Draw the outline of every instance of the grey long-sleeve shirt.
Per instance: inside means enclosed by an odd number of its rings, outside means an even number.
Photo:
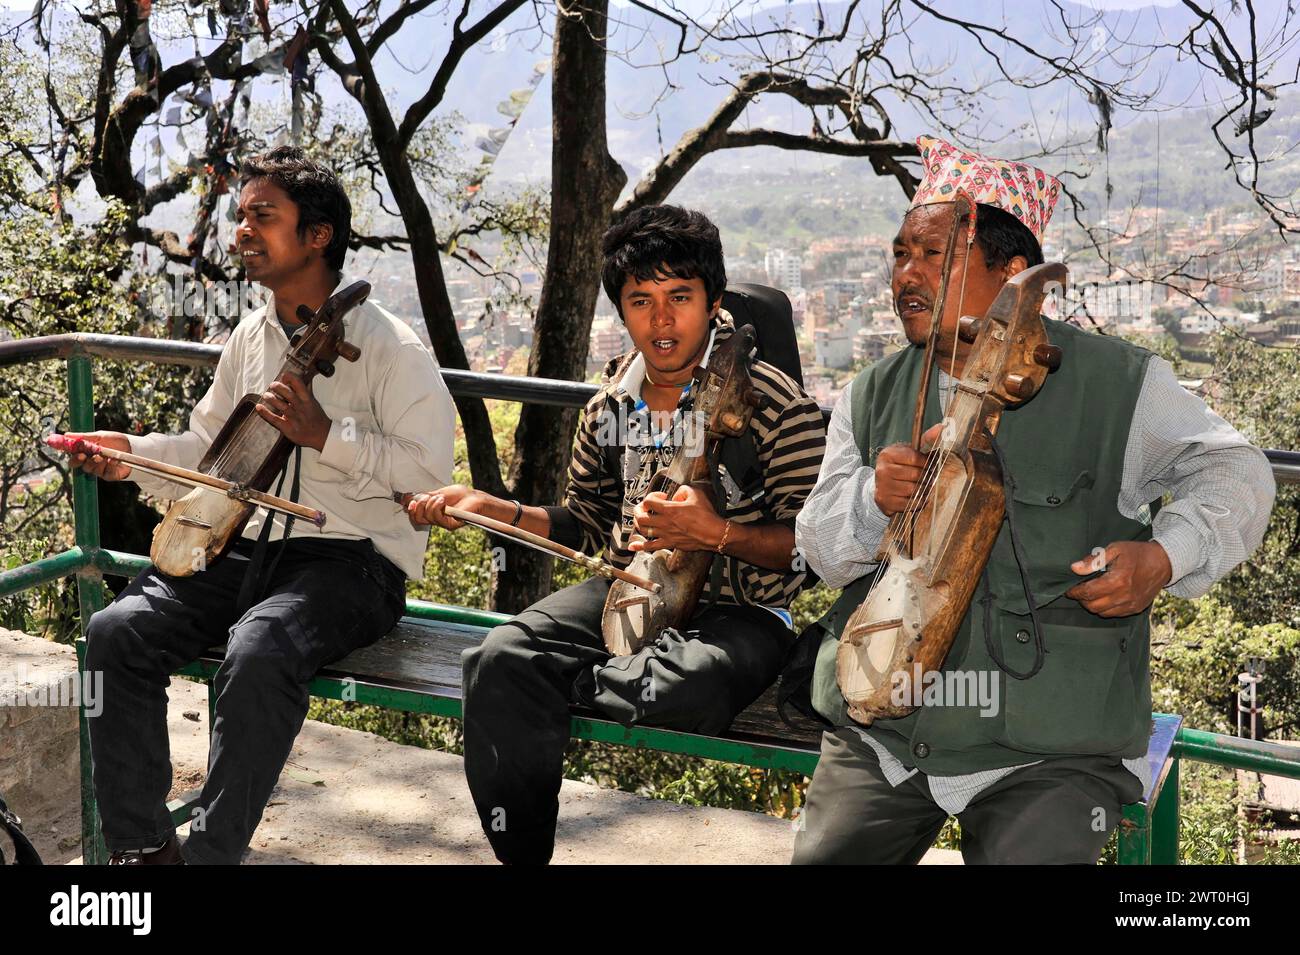
[[[1173,573],[1167,589],[1178,597],[1199,597],[1251,553],[1264,538],[1276,488],[1266,457],[1200,399],[1180,386],[1169,363],[1155,356],[1149,361],[1127,439],[1118,508],[1124,516],[1141,520],[1150,503],[1168,493],[1173,497],[1152,520],[1153,538],[1167,551]],[[871,571],[888,519],[874,501],[874,468],[864,465],[853,435],[851,383],[835,406],[829,427],[826,452],[816,485],[796,520],[796,544],[808,563],[830,587],[841,588]],[[959,812],[984,788],[1018,766],[963,776],[930,777],[931,792],[939,806],[952,813]],[[865,733],[862,738],[876,750],[888,780],[895,785],[912,774]],[[945,406],[952,378],[939,372],[941,406]],[[1147,769],[1143,759],[1124,762],[1145,782]]]

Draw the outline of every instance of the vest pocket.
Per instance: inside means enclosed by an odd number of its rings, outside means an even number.
[[[1036,754],[1111,754],[1127,749],[1149,715],[1137,713],[1137,693],[1128,654],[1139,652],[1131,626],[1071,626],[1043,622],[1045,654],[1042,669],[1028,680],[1016,680],[1003,673],[1006,746]],[[1034,646],[1031,621],[1026,617],[999,613],[993,634],[1006,665],[1023,672],[1032,665]]]
[[[1095,481],[1089,471],[1067,470],[1056,472],[1027,469],[1023,474],[1015,475],[1016,489],[1008,506],[1025,561],[1025,571],[1037,605],[1043,607],[1082,580],[1069,567],[1074,561],[1088,556],[1094,545],[1090,537],[1088,495]],[[994,591],[1004,606],[1019,613],[1028,612],[1015,558],[1012,552],[1009,529],[1005,521],[990,562],[990,575]]]

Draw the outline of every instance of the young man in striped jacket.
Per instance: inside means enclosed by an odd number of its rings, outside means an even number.
[[[508,863],[546,863],[552,855],[570,703],[580,703],[624,724],[643,724],[703,734],[718,734],[775,680],[793,636],[788,606],[809,578],[795,552],[794,519],[816,479],[826,442],[821,410],[788,375],[761,361],[750,368],[754,386],[766,399],[749,424],[753,444],[761,478],[742,488],[731,474],[719,476],[729,499],[717,509],[688,486],[669,498],[646,490],[653,474],[672,457],[692,407],[692,371],[736,329],[720,303],[727,281],[718,230],[702,213],[661,205],[634,212],[605,236],[603,281],[637,349],[609,362],[599,391],[584,409],[563,506],[524,506],[457,485],[416,496],[409,508],[413,522],[455,529],[464,525],[444,513],[448,505],[508,522],[627,567],[636,551],[666,548],[716,552],[725,565],[707,584],[695,616],[679,631],[669,629],[631,657],[612,658],[602,640],[601,615],[610,582],[600,577],[563,589],[490,632],[484,642],[464,655],[465,769],[482,825],[498,859]]]

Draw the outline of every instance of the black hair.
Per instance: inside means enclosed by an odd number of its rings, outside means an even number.
[[[241,186],[256,178],[266,178],[282,189],[297,206],[299,211],[298,234],[301,239],[309,227],[326,224],[333,228],[333,236],[324,251],[325,262],[335,273],[342,270],[350,236],[351,205],[345,191],[334,172],[309,158],[300,147],[285,145],[244,161],[240,168]]]
[[[1004,266],[1017,256],[1024,256],[1029,267],[1040,264],[1044,261],[1041,245],[1030,230],[1015,216],[998,207],[982,203],[976,203],[976,241],[980,247],[987,265],[991,269]]]
[[[653,205],[634,210],[605,233],[602,244],[603,257],[602,278],[604,289],[621,316],[621,292],[629,276],[638,281],[652,280],[659,274],[684,279],[702,278],[710,307],[719,300],[727,284],[723,252],[718,229],[703,213],[670,205]]]

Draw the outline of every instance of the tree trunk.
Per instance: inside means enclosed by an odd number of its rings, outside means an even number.
[[[528,375],[577,381],[584,380],[591,326],[600,284],[601,242],[617,198],[628,177],[608,152],[606,129],[606,39],[608,0],[560,0],[554,42],[552,82],[553,99],[552,202],[547,267],[537,313]],[[513,495],[530,504],[557,504],[566,482],[578,411],[537,405],[523,405],[515,435],[515,451],[509,479]],[[517,612],[549,592],[554,561],[522,547],[507,546],[504,571],[493,574],[493,606],[501,612]]]

